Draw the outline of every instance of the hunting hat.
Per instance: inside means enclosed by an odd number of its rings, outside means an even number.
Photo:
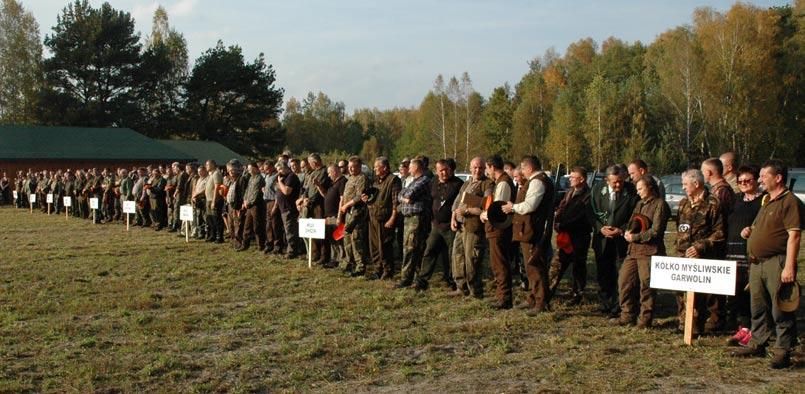
[[[556,241],[557,247],[561,249],[565,254],[572,254],[574,249],[572,243],[571,238],[569,233],[563,231],[557,233]]]
[[[779,309],[783,312],[794,312],[798,309],[800,296],[800,288],[798,283],[796,281],[789,283],[781,283],[778,289],[777,296],[777,302]]]
[[[631,233],[635,234],[639,234],[644,232],[648,230],[651,226],[651,220],[646,216],[642,214],[634,214],[630,220],[628,225],[628,229]]]
[[[502,207],[506,203],[503,201],[495,201],[490,204],[487,210],[487,217],[491,224],[494,225],[500,224],[506,221],[507,215],[503,212]]]

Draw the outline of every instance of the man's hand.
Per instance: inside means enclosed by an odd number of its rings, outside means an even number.
[[[485,223],[488,221],[487,211],[483,211],[480,216],[480,220]]]
[[[507,214],[511,213],[513,210],[513,203],[511,202],[509,202],[507,203],[501,207],[503,212]]]
[[[747,239],[750,237],[751,233],[751,227],[746,227],[742,229],[740,234],[743,239]]]
[[[384,227],[388,229],[394,228],[395,221],[393,217],[386,222],[385,221]]]
[[[361,194],[361,200],[365,203],[367,203],[369,199],[369,196],[366,194]]]
[[[700,256],[698,251],[694,246],[690,246],[685,252],[685,257],[690,258],[699,258]]]
[[[633,234],[629,231],[628,231],[624,234],[624,238],[625,238],[627,242],[633,242]]]
[[[794,281],[796,277],[796,270],[794,269],[792,264],[786,264],[781,273],[781,282],[784,283],[790,283]]]
[[[454,232],[458,230],[458,222],[454,219],[456,218],[452,218],[451,220],[451,224],[450,226],[452,231],[454,231]]]

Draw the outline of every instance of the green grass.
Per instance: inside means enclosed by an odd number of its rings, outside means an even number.
[[[737,360],[726,356],[723,337],[704,338],[689,347],[669,327],[645,331],[609,327],[592,302],[573,310],[557,304],[552,312],[531,319],[519,311],[494,312],[483,301],[450,299],[438,278],[426,294],[391,290],[392,283],[346,278],[334,270],[308,269],[305,261],[276,261],[253,252],[235,253],[230,247],[194,241],[188,244],[174,235],[116,225],[93,225],[87,221],[1,207],[0,212],[0,392],[152,392],[207,392],[211,391],[260,392],[441,391],[445,392],[626,391],[717,391],[802,392],[805,372],[801,365],[786,371],[770,371],[763,359]],[[670,293],[661,296],[659,324],[672,327]],[[516,289],[517,299],[525,295]]]

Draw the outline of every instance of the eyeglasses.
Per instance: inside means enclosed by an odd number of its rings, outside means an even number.
[[[754,180],[752,179],[738,179],[737,182],[739,184],[752,184],[750,183]]]

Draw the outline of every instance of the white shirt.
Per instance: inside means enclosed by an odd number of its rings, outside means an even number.
[[[522,203],[513,204],[512,208],[514,212],[521,215],[525,215],[534,212],[538,208],[545,193],[545,188],[542,182],[536,178],[539,173],[535,173],[529,178],[528,189],[526,195]]]

